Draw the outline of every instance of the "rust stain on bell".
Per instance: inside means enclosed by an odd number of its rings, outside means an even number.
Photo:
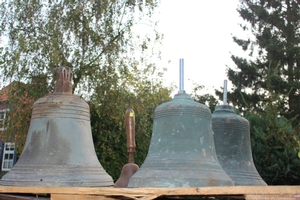
[[[29,186],[84,186],[113,186],[113,179],[108,175],[102,167],[96,155],[92,138],[90,123],[90,116],[88,104],[77,96],[72,94],[72,72],[70,68],[66,67],[58,67],[56,70],[56,80],[54,93],[39,99],[34,103],[30,125],[25,145],[22,153],[18,161],[12,169],[4,176],[0,182],[1,185]]]

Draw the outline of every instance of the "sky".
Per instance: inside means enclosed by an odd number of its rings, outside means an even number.
[[[216,0],[212,1],[196,0],[161,0],[160,8],[159,27],[159,31],[164,34],[163,45],[161,49],[162,53],[162,60],[158,65],[166,66],[168,70],[165,76],[165,82],[167,85],[171,83],[179,85],[179,59],[184,58],[184,88],[186,92],[190,94],[193,88],[193,83],[205,86],[213,94],[213,88],[221,89],[224,83],[224,79],[227,79],[226,74],[226,66],[235,67],[231,59],[231,54],[243,56],[244,53],[240,47],[233,42],[232,36],[247,37],[239,26],[243,21],[236,10],[240,0]],[[232,85],[228,81],[228,91]],[[178,90],[175,91],[175,95],[178,91]]]

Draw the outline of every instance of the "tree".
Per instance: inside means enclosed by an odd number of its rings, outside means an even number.
[[[218,105],[218,101],[215,96],[211,95],[206,89],[206,93],[207,91],[209,93],[202,94],[199,93],[201,92],[203,93],[204,89],[205,90],[205,86],[201,85],[194,84],[193,90],[191,96],[192,97],[194,101],[201,103],[207,106],[210,110],[212,112],[214,111],[216,106]]]
[[[233,36],[234,41],[245,51],[249,52],[250,58],[244,58],[232,55],[232,59],[236,65],[237,69],[229,68],[227,74],[229,79],[233,85],[233,91],[228,93],[228,99],[242,111],[250,111],[265,110],[261,103],[267,100],[270,92],[274,92],[280,96],[278,105],[282,115],[290,119],[296,116],[298,122],[300,118],[300,108],[298,104],[300,97],[299,91],[300,87],[300,49],[299,45],[300,39],[299,31],[300,23],[300,2],[295,0],[242,0],[240,6],[237,10],[242,18],[248,23],[241,25],[245,31],[250,30],[254,38],[242,39]],[[222,92],[216,92],[220,97]],[[270,88],[266,83],[270,82]]]
[[[233,37],[234,42],[238,44],[243,50],[249,53],[249,58],[244,58],[232,55],[232,59],[236,65],[236,68],[229,68],[227,74],[229,79],[233,85],[232,91],[228,93],[228,99],[239,111],[243,115],[250,121],[252,152],[257,169],[268,184],[296,184],[300,174],[296,171],[299,166],[299,153],[300,148],[299,139],[300,109],[298,105],[300,98],[299,90],[300,86],[299,78],[300,72],[300,49],[298,45],[300,40],[299,34],[300,18],[300,2],[293,0],[242,0],[240,6],[237,10],[242,18],[245,20],[246,24],[240,26],[246,31],[251,31],[253,37],[246,39],[242,39],[237,37]],[[216,94],[221,97],[222,91],[216,91]]]
[[[258,115],[251,112],[247,112],[245,117],[249,120],[250,124],[251,139],[253,160],[258,171],[261,176],[266,182],[267,184],[274,185],[298,185],[300,175],[299,171],[300,163],[300,145],[299,138],[300,140],[299,126],[293,128],[292,123],[295,119],[289,120],[284,117],[278,117],[278,106],[267,103],[264,115]]]
[[[6,82],[16,81],[22,84],[11,92],[11,110],[18,110],[18,115],[12,112],[8,121],[9,125],[7,132],[12,134],[20,141],[18,146],[21,150],[28,130],[24,129],[29,126],[32,103],[47,93],[53,91],[55,76],[55,68],[60,65],[70,67],[73,73],[73,92],[89,102],[91,110],[92,131],[98,156],[103,155],[100,159],[116,179],[120,168],[124,163],[126,153],[124,129],[124,113],[127,107],[132,107],[137,112],[137,129],[139,141],[137,149],[143,149],[137,154],[141,163],[144,157],[151,133],[153,108],[160,103],[169,99],[171,88],[167,88],[162,85],[162,75],[165,69],[158,68],[152,61],[160,58],[158,47],[162,38],[161,34],[156,31],[156,21],[147,34],[141,35],[134,33],[133,29],[141,19],[146,20],[153,19],[154,12],[159,2],[150,0],[142,1],[129,0],[123,1],[84,0],[78,1],[69,0],[57,1],[27,1],[9,0],[0,2],[0,35],[8,38],[8,44],[1,49],[0,56],[0,68],[6,78]],[[119,158],[118,162],[113,166],[109,164],[113,158]],[[16,124],[24,130],[14,129]],[[26,109],[21,108],[26,105]]]
[[[152,67],[149,66],[149,68],[142,72],[135,71],[135,75],[131,81],[134,83],[133,87],[133,91],[125,90],[122,85],[118,88],[112,89],[105,93],[102,87],[98,87],[97,90],[91,98],[90,107],[91,105],[91,114],[93,138],[97,153],[101,163],[115,181],[118,179],[122,168],[128,161],[128,155],[126,147],[125,113],[127,108],[131,108],[135,111],[136,130],[136,144],[135,163],[140,166],[143,162],[147,155],[152,131],[154,112],[155,108],[161,103],[169,101],[170,99],[171,90],[164,88],[161,81],[154,81],[154,83],[148,80],[145,76],[149,76],[147,70],[152,72]],[[159,77],[158,73],[155,77]],[[98,95],[102,93],[106,95]]]
[[[132,31],[132,27],[140,21],[138,17],[139,11],[135,8],[139,8],[143,13],[144,18],[151,18],[158,2],[148,0],[144,5],[138,1],[126,0],[128,1],[104,1],[100,0],[92,1],[85,0],[81,1],[66,0],[62,1],[23,1],[9,0],[1,2],[0,9],[1,22],[0,35],[8,36],[8,44],[3,50],[1,58],[2,63],[1,67],[5,77],[15,80],[29,81],[34,76],[41,74],[47,74],[49,82],[53,81],[54,69],[59,65],[71,67],[73,71],[74,83],[74,89],[79,90],[82,88],[90,92],[98,81],[103,79],[104,73],[107,77],[114,76],[121,78],[122,75],[127,73],[133,63],[138,62],[144,65],[145,56],[148,52],[147,49],[151,49],[150,42],[159,42],[162,36],[155,31],[155,25],[153,28],[152,35],[146,35],[144,38],[134,39],[138,37]]]

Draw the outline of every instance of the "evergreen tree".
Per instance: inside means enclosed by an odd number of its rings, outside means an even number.
[[[227,74],[233,86],[232,91],[228,92],[228,101],[234,105],[250,122],[252,153],[256,167],[261,175],[268,184],[278,184],[282,185],[289,184],[297,184],[300,176],[298,170],[300,162],[299,155],[300,149],[299,136],[300,108],[298,104],[300,97],[299,91],[300,87],[300,49],[299,45],[300,39],[299,31],[300,21],[300,2],[295,0],[242,0],[240,6],[237,10],[242,18],[245,20],[245,25],[240,26],[246,31],[250,31],[254,37],[243,39],[237,37],[233,37],[234,42],[238,44],[243,50],[249,53],[249,58],[244,58],[232,55],[232,59],[236,65],[236,68],[229,68]],[[216,93],[221,98],[222,92],[217,90]]]
[[[232,55],[232,59],[238,68],[228,68],[228,77],[233,85],[233,91],[228,93],[228,100],[238,107],[242,111],[253,111],[264,110],[262,102],[268,100],[269,92],[274,92],[280,96],[277,103],[280,108],[281,115],[290,119],[296,116],[300,119],[300,108],[298,104],[300,97],[299,91],[300,87],[300,49],[299,45],[300,41],[299,29],[300,25],[300,2],[295,0],[242,0],[240,6],[237,10],[242,18],[246,21],[246,25],[241,25],[245,31],[250,30],[255,38],[243,39],[233,37],[234,41],[245,51],[249,52],[250,58],[243,58]],[[221,98],[222,92],[218,91],[217,93]],[[271,82],[268,87],[267,81]]]
[[[250,124],[251,140],[253,159],[258,172],[268,185],[298,185],[300,176],[299,168],[300,166],[300,141],[299,143],[300,136],[299,127],[293,127],[292,125],[293,119],[288,120],[284,117],[277,117],[278,109],[276,105],[268,104],[267,103],[264,115],[258,115],[251,112],[247,112],[245,117],[249,120]]]

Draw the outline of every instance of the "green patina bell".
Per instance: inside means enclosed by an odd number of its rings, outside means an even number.
[[[225,171],[231,178],[234,182],[235,185],[243,185],[247,186],[256,185],[260,185],[262,186],[266,184],[257,171],[253,161],[251,149],[250,136],[250,128],[248,120],[240,116],[235,113],[232,106],[228,105],[220,105],[216,106],[215,110],[212,115],[212,125],[214,133],[214,137],[216,152],[219,161],[221,165]]]
[[[262,186],[267,185],[261,177],[257,171],[253,161],[251,148],[250,137],[250,126],[248,120],[240,116],[235,113],[233,107],[227,104],[227,80],[224,80],[223,105],[216,106],[215,110],[212,115],[212,126],[214,133],[214,138],[216,149],[216,153],[219,161],[221,165],[225,171],[231,178],[234,182],[235,185],[254,186]]]
[[[72,94],[72,73],[70,68],[58,67],[56,70],[56,77],[55,92],[37,100],[34,104],[30,125],[25,145],[22,153],[19,159],[13,168],[4,176],[0,182],[1,185],[21,186],[64,186],[68,187],[73,186],[113,186],[113,179],[107,174],[100,164],[96,155],[92,138],[90,123],[90,112],[88,104],[79,97]]]
[[[182,92],[175,95],[174,99],[157,107],[155,111],[153,128],[151,141],[147,157],[140,168],[131,178],[127,187],[191,187],[214,186],[231,186],[233,183],[229,176],[225,173],[218,161],[215,151],[212,129],[211,112],[205,105],[193,101],[189,94]]]

